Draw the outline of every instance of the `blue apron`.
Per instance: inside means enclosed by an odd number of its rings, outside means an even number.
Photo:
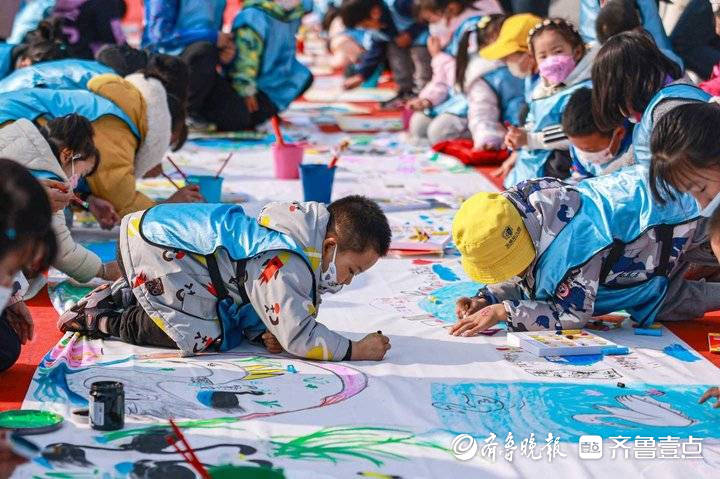
[[[466,31],[476,29],[478,21],[484,16],[480,15],[477,16],[469,17],[458,26],[453,33],[450,40],[444,49],[444,52],[456,58],[459,44],[462,37]]]
[[[411,16],[408,16],[398,11],[396,7],[396,0],[386,0],[386,2],[397,31],[402,32],[408,30],[411,26],[417,22],[417,20]],[[422,46],[426,45],[428,36],[427,29],[413,39],[412,46]]]
[[[23,117],[32,121],[44,115],[54,119],[73,113],[83,116],[92,122],[103,116],[110,115],[117,117],[125,123],[136,137],[141,140],[140,132],[135,124],[125,112],[110,100],[86,90],[52,90],[40,88],[30,88],[0,94],[0,125],[8,121],[13,121]]]
[[[86,89],[87,82],[94,76],[109,73],[115,73],[113,69],[95,61],[75,59],[41,62],[16,70],[0,81],[0,93],[8,92],[26,88],[46,88],[55,90],[76,89]]]
[[[643,112],[642,120],[635,126],[633,134],[633,145],[635,158],[637,163],[642,165],[649,166],[651,161],[650,140],[652,131],[654,126],[653,113],[656,106],[664,100],[671,99],[692,100],[690,101],[707,102],[712,96],[697,87],[686,84],[677,84],[666,86],[657,92]]]
[[[568,87],[548,97],[533,100],[529,105],[530,110],[527,121],[533,123],[532,133],[537,133],[550,126],[561,124],[565,107],[571,96],[577,89],[591,86],[591,80],[585,80]],[[518,153],[516,163],[505,179],[504,184],[507,189],[521,182],[545,176],[545,164],[553,153],[553,150],[530,150],[523,148]]]
[[[300,245],[288,235],[260,226],[255,219],[246,215],[240,206],[225,204],[163,204],[148,209],[141,218],[139,229],[141,237],[148,243],[158,247],[179,250],[205,257],[213,284],[218,293],[217,311],[222,330],[221,351],[227,351],[242,343],[244,337],[254,337],[266,329],[261,319],[249,301],[243,285],[237,284],[243,303],[238,304],[228,295],[224,280],[220,276],[215,256],[219,248],[224,248],[231,260],[237,263],[236,279],[245,277],[245,261],[271,250],[285,250],[296,254],[304,260],[313,278],[313,304],[317,306],[315,278],[310,261]]]
[[[651,325],[664,301],[668,286],[668,263],[673,251],[673,227],[696,219],[700,209],[695,201],[686,196],[662,205],[654,200],[648,184],[647,169],[638,164],[609,175],[585,180],[573,188],[581,194],[581,206],[576,214],[541,255],[535,266],[535,285],[532,293],[533,299],[543,301],[554,297],[558,287],[572,270],[583,265],[596,255],[609,248],[610,252],[603,266],[593,314],[600,315],[624,309],[643,327]],[[630,286],[607,286],[605,280],[611,269],[622,256],[625,246],[651,230],[655,229],[658,240],[663,244],[661,265],[647,281]]]
[[[261,55],[261,64],[256,83],[259,90],[266,94],[277,108],[281,111],[285,110],[291,102],[297,98],[312,77],[310,70],[296,59],[295,52],[295,37],[301,22],[301,18],[285,21],[275,17],[257,5],[241,9],[233,23],[233,30],[243,27],[250,27],[263,39],[263,51]],[[305,9],[309,9],[313,6],[309,4]],[[304,0],[306,4],[310,1]]]
[[[12,72],[14,68],[12,55],[12,51],[15,45],[6,43],[0,43],[0,79],[2,79]]]
[[[174,32],[213,31],[217,32],[222,30],[224,12],[226,5],[226,0],[178,0],[179,4],[179,10],[177,14],[176,24],[174,28]],[[182,45],[178,47],[167,49],[162,47],[157,50],[161,53],[173,55],[178,55],[189,45]],[[142,47],[147,47],[149,43],[146,32],[144,30],[142,41]]]

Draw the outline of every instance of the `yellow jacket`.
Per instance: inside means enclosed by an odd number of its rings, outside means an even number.
[[[124,121],[114,116],[104,116],[93,122],[95,144],[100,153],[100,162],[97,171],[87,178],[92,193],[111,202],[120,216],[149,208],[155,204],[153,200],[136,190],[135,156],[148,132],[147,108],[146,103],[141,93],[134,85],[117,75],[107,74],[93,77],[86,86],[89,90],[112,101],[127,114],[137,127],[140,133],[141,139],[137,138]]]

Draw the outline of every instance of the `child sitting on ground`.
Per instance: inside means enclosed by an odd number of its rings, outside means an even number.
[[[411,97],[426,85],[431,76],[430,65],[427,48],[423,45],[415,45],[415,40],[428,30],[426,26],[414,20],[412,14],[412,0],[395,0],[391,6],[383,0],[344,0],[340,7],[340,16],[346,28],[370,30],[370,45],[364,45],[367,51],[361,56],[359,64],[352,67],[353,73],[344,81],[344,87],[349,89],[357,87],[377,73],[377,69],[385,62],[389,66],[398,89],[397,99],[403,100]]]
[[[504,181],[505,186],[509,187],[526,180],[546,176],[550,176],[562,179],[570,176],[569,144],[561,126],[562,113],[570,95],[575,89],[590,85],[590,71],[594,55],[593,51],[586,53],[584,44],[574,25],[562,19],[546,19],[531,29],[526,38],[522,36],[524,29],[502,29],[498,40],[481,51],[482,56],[492,59],[504,59],[521,52],[526,43],[538,67],[541,79],[537,81],[532,92],[526,126],[521,128],[510,126],[504,142],[508,148],[521,151],[512,159],[515,163]],[[527,75],[532,74],[532,68],[514,66],[512,68],[524,70]]]
[[[461,298],[457,303],[458,321],[449,331],[454,335],[471,336],[505,321],[510,331],[581,329],[591,317],[623,310],[641,327],[647,327],[656,320],[676,320],[693,319],[720,307],[720,283],[685,280],[684,274],[691,263],[718,264],[708,250],[704,220],[690,219],[697,216],[698,208],[693,199],[686,197],[662,205],[654,201],[647,180],[647,168],[635,165],[612,174],[585,180],[573,187],[551,177],[526,181],[502,193],[478,193],[462,205],[453,222],[453,239],[462,256],[463,267],[472,279],[488,285],[474,298]]]
[[[233,348],[243,341],[264,339],[269,349],[277,343],[292,355],[319,360],[381,360],[390,346],[388,337],[374,333],[359,341],[351,341],[315,321],[322,294],[338,292],[356,276],[370,268],[388,251],[391,234],[387,219],[375,202],[359,196],[349,196],[325,206],[319,203],[271,203],[263,209],[256,220],[246,215],[238,205],[162,205],[126,216],[120,225],[119,258],[125,277],[110,287],[98,288],[59,319],[59,327],[63,330],[115,336],[128,343],[178,348],[188,355],[215,348],[224,351]]]
[[[627,122],[609,131],[600,130],[595,122],[591,109],[592,93],[589,88],[582,88],[575,91],[570,98],[563,114],[562,127],[571,144],[570,149],[573,171],[571,179],[576,182],[586,178],[608,174],[634,162],[634,157],[632,147],[632,124]]]

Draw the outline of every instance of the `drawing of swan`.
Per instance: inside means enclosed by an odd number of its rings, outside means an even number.
[[[572,416],[577,420],[584,423],[610,425],[616,426],[623,421],[649,426],[678,427],[686,427],[698,423],[698,421],[673,408],[668,404],[645,395],[623,395],[615,398],[623,407],[596,405],[597,409],[607,412],[609,414],[583,414]]]

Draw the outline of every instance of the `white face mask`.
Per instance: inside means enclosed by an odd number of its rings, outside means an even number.
[[[81,154],[75,154],[70,158],[71,166],[71,174],[68,180],[72,189],[75,190],[80,179],[80,175],[75,172],[74,165],[75,161],[81,158]]]
[[[13,288],[9,287],[0,286],[0,312],[2,312],[5,308],[11,297],[13,292]]]
[[[580,149],[576,147],[575,151],[580,160],[586,163],[596,164],[601,165],[607,163],[612,160],[614,156],[610,150],[609,146],[601,151],[593,152],[588,152]]]
[[[337,253],[337,244],[334,251],[332,260],[330,262],[326,271],[321,273],[318,288],[320,294],[328,293],[333,294],[337,293],[343,288],[343,284],[337,282],[337,270],[335,262]]]
[[[701,216],[706,217],[711,217],[716,209],[720,206],[720,194],[719,192],[703,210],[700,213]]]

